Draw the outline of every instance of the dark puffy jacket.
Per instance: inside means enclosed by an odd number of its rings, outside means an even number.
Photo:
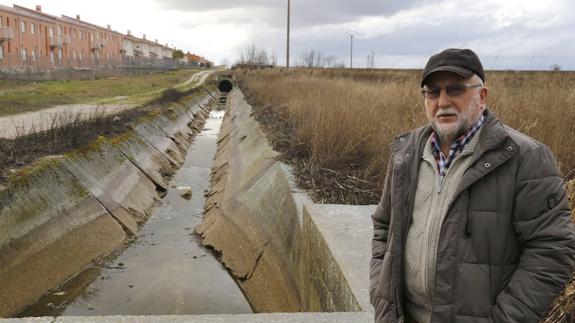
[[[438,249],[434,299],[432,311],[432,322],[459,322],[463,323],[496,322],[538,322],[544,315],[552,301],[562,290],[573,272],[575,260],[575,234],[563,180],[552,153],[546,146],[515,130],[505,126],[486,109],[486,120],[471,165],[464,175],[442,224]],[[386,181],[381,201],[373,215],[374,232],[370,270],[370,297],[375,310],[376,322],[403,322],[405,318],[403,307],[403,251],[410,222],[417,182],[417,175],[424,145],[431,132],[428,125],[398,137],[394,143]]]

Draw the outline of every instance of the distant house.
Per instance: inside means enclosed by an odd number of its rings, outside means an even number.
[[[210,61],[198,55],[192,54],[189,51],[186,55],[188,61],[191,65],[196,66],[205,67],[209,68],[213,66],[213,62]]]

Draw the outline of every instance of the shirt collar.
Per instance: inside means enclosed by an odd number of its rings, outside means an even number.
[[[485,122],[485,116],[482,114],[478,121],[471,127],[464,132],[464,133],[451,143],[450,148],[450,155],[455,152],[461,152],[469,142],[478,131]],[[440,143],[439,138],[437,134],[434,129],[431,136],[431,144],[433,152],[436,158],[442,155]]]

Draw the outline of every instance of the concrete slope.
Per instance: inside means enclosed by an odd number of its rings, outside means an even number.
[[[288,166],[277,160],[278,155],[268,143],[258,124],[252,116],[252,109],[245,101],[239,89],[230,93],[230,104],[220,137],[219,147],[212,172],[212,188],[208,195],[203,224],[196,229],[205,245],[213,249],[236,279],[254,308],[257,312],[326,311],[372,311],[368,296],[371,225],[370,216],[375,206],[341,208],[315,205],[306,194],[297,189]]]
[[[288,266],[281,257],[276,257],[281,247],[281,240],[271,233],[266,234],[261,233],[275,230],[266,219],[266,206],[280,203],[285,207],[275,213],[282,219],[286,219],[285,228],[294,227],[288,222],[297,222],[295,203],[289,193],[289,186],[275,159],[277,155],[262,139],[263,135],[256,124],[249,122],[249,111],[240,115],[239,110],[231,109],[225,118],[220,133],[219,146],[214,163],[212,174],[213,185],[206,202],[205,220],[197,230],[203,238],[203,243],[222,253],[221,261],[238,281],[247,297],[257,311],[301,311],[296,278],[283,268]],[[239,153],[240,146],[255,148],[248,154]],[[237,101],[237,92],[231,94],[232,105]],[[247,198],[260,207],[254,209],[250,203],[244,203]],[[275,181],[283,181],[284,185],[275,185]],[[257,176],[265,173],[276,174],[269,176]],[[287,231],[277,230],[278,233]],[[281,226],[279,220],[276,225]]]
[[[212,94],[200,99],[186,99],[178,104],[167,107],[164,113],[139,120],[133,127],[135,131],[110,139],[101,138],[90,145],[62,156],[47,158],[19,172],[0,193],[0,287],[0,316],[12,315],[90,264],[91,261],[120,247],[128,236],[137,234],[139,225],[147,219],[150,210],[161,195],[167,184],[166,177],[180,165],[170,160],[170,148],[179,153],[186,151],[186,146],[207,115],[212,104]],[[137,129],[154,129],[152,132],[137,131]],[[176,143],[180,139],[180,148]]]
[[[65,168],[60,157],[44,161],[26,170],[19,179],[10,183],[7,189],[0,193],[2,207],[0,211],[0,303],[0,316],[7,316],[11,315],[86,266],[95,258],[120,246],[126,237],[124,230],[95,197],[90,194]]]

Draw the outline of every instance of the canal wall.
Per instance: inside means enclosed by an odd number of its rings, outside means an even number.
[[[277,159],[279,154],[271,148],[257,122],[252,116],[252,110],[239,90],[233,90],[229,97],[229,106],[220,132],[219,145],[212,171],[212,189],[208,192],[203,223],[196,228],[202,243],[213,251],[236,280],[256,312],[368,312],[372,310],[369,300],[369,262],[371,255],[370,243],[372,234],[371,215],[375,206],[320,205],[315,203],[303,192],[296,187],[289,167]]]
[[[152,208],[167,187],[169,176],[183,163],[185,151],[189,148],[194,135],[200,128],[214,102],[214,89],[200,97],[189,98],[169,106],[161,113],[148,116],[133,123],[129,132],[112,138],[101,138],[87,146],[64,155],[45,158],[15,174],[0,193],[0,287],[0,316],[4,317],[13,315],[91,264],[93,260],[120,248],[128,237],[137,234],[139,225],[146,221]]]

